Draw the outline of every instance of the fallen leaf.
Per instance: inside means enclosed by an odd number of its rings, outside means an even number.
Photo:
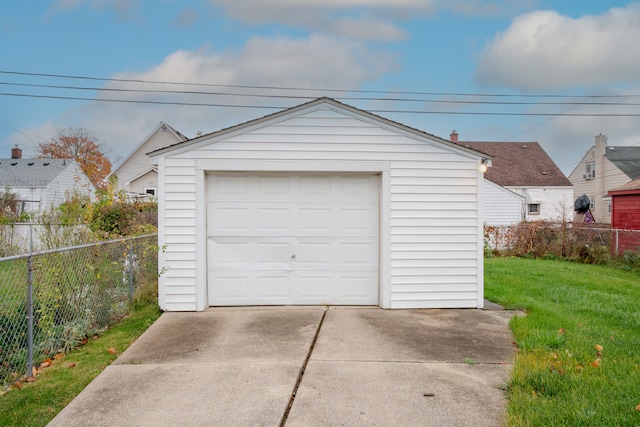
[[[640,404],[638,404],[635,408],[636,411],[640,411]]]
[[[71,368],[75,367],[76,365],[76,363],[69,363],[68,367],[69,366]]]
[[[111,346],[107,349],[108,353],[112,354],[116,354],[117,352],[117,350]]]
[[[603,350],[603,346],[599,344],[596,344],[594,348],[599,352],[602,352]]]
[[[63,353],[57,353],[57,354],[53,356],[54,360],[57,360],[65,357],[65,354]]]
[[[26,378],[26,382],[27,382],[31,383],[36,381],[34,380],[36,380],[34,376],[30,376]]]
[[[562,334],[566,333],[566,330],[564,328],[560,328],[558,331],[558,333]]]
[[[600,361],[601,363],[600,359],[597,359],[592,362],[591,361],[591,366],[595,368],[600,366]]]
[[[50,366],[51,365],[50,361],[44,361],[40,364],[39,369],[43,369]]]
[[[13,385],[13,387],[17,389],[21,389],[22,388],[22,384],[19,382],[15,382]]]

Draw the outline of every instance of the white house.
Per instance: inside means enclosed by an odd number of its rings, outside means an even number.
[[[524,220],[524,215],[523,206],[525,205],[526,197],[485,179],[483,189],[483,211],[484,225],[489,226],[501,226],[517,224]]]
[[[330,304],[335,305],[377,305],[384,308],[483,307],[483,231],[482,202],[483,174],[478,168],[490,159],[481,153],[325,97],[302,105],[148,153],[159,173],[159,245],[164,248],[160,255],[159,304],[164,311],[201,311],[209,306]]]
[[[503,187],[523,197],[522,211],[519,216],[521,220],[528,221],[544,220],[548,221],[567,220],[573,220],[573,185],[557,166],[540,145],[536,142],[496,142],[474,141],[458,141],[458,134],[454,131],[450,136],[451,141],[466,147],[474,149],[492,156],[492,166],[486,173],[486,180]],[[511,203],[504,208],[511,209]],[[504,223],[500,225],[509,225]]]
[[[96,189],[76,161],[69,159],[46,159],[42,158],[26,159],[21,159],[21,150],[14,148],[10,159],[0,159],[0,189],[8,188],[12,192],[16,194],[21,202],[19,207],[21,211],[36,213],[58,206],[76,193],[94,198]]]
[[[112,171],[108,178],[112,176],[117,176],[118,180],[117,187],[118,191],[123,190],[131,197],[155,196],[157,191],[158,174],[155,166],[152,166],[149,158],[146,153],[187,140],[187,138],[166,123],[161,121],[150,134],[145,137]]]

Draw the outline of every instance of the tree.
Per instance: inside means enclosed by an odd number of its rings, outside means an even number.
[[[55,136],[43,143],[40,143],[38,149],[38,157],[43,158],[70,158],[76,160],[81,168],[96,188],[103,189],[106,185],[104,180],[111,171],[111,163],[104,154],[105,150],[105,146],[101,144],[95,134],[83,128],[66,128],[68,129],[58,130]]]

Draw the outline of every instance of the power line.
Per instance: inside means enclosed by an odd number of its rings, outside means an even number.
[[[172,105],[181,106],[204,107],[240,108],[263,109],[277,109],[282,110],[290,107],[287,106],[257,105],[245,104],[203,103],[171,101],[149,100],[121,99],[92,98],[86,97],[43,95],[0,92],[0,96],[6,96],[47,99],[70,100],[125,103],[159,105]],[[494,116],[536,116],[545,117],[552,116],[575,117],[640,117],[640,113],[548,113],[526,112],[476,112],[454,111],[414,110],[388,109],[367,109],[368,112],[375,113],[420,114],[449,115],[471,115]],[[315,97],[308,97],[309,101]]]
[[[302,91],[314,91],[344,93],[371,93],[417,95],[458,96],[495,97],[511,97],[534,98],[544,97],[551,98],[629,98],[640,97],[640,95],[580,95],[558,94],[511,94],[438,92],[398,91],[363,90],[347,89],[323,88],[304,88],[298,87],[276,86],[242,85],[199,83],[182,82],[155,80],[133,79],[103,78],[99,77],[43,73],[35,73],[5,70],[0,70],[0,74],[67,79],[73,79],[112,82],[139,83],[171,85],[181,85],[201,87],[212,87],[277,90]]]
[[[228,96],[268,98],[287,99],[303,99],[308,100],[314,98],[310,96],[290,95],[258,94],[254,93],[222,92],[200,91],[189,91],[154,89],[141,89],[109,88],[74,86],[52,85],[23,83],[7,82],[0,81],[0,85],[9,86],[43,88],[88,91],[139,93],[174,94],[183,95],[205,95]],[[576,102],[560,101],[551,102],[531,101],[482,101],[435,99],[413,98],[366,97],[338,97],[342,100],[347,100],[401,102],[419,102],[453,104],[507,105],[569,105],[576,106]],[[640,103],[618,102],[590,102],[582,101],[579,105],[625,106],[640,106]]]

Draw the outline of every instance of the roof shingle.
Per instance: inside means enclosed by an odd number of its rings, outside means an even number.
[[[0,159],[0,187],[33,187],[37,188],[46,186],[66,168],[73,163],[73,159],[39,159]]]
[[[493,156],[492,165],[485,174],[485,178],[503,187],[513,186],[526,187],[572,186],[572,184],[537,142],[495,142],[473,141],[459,141],[458,144]]]

